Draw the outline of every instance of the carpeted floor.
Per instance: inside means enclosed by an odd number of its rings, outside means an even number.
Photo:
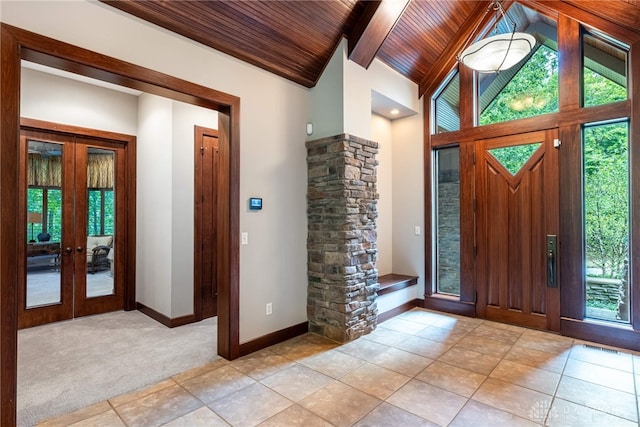
[[[85,317],[22,330],[18,334],[18,426],[31,426],[35,423],[153,383],[185,370],[205,364],[216,359],[217,317],[192,324],[170,329],[137,311],[120,312]]]

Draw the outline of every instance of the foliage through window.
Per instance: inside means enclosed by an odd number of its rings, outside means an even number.
[[[114,203],[113,190],[97,189],[89,189],[88,196],[88,235],[112,235],[114,232]]]
[[[42,214],[42,223],[33,225],[33,239],[36,240],[39,233],[46,233],[50,234],[50,241],[57,242],[61,241],[62,225],[62,192],[60,188],[44,187],[45,188],[29,187],[27,194],[27,212],[33,212]],[[31,229],[31,224],[27,222],[27,240],[32,240]]]
[[[534,143],[532,144],[528,144],[490,149],[489,151],[514,177],[518,172],[541,145],[541,143]]]
[[[479,125],[486,125],[539,115],[558,111],[558,55],[556,51],[542,44],[529,59],[517,70],[517,66],[500,74],[487,76],[481,83],[480,110]],[[490,84],[485,80],[492,79]],[[486,90],[481,89],[486,85]]]
[[[607,104],[625,100],[628,96],[627,89],[627,51],[615,45],[604,40],[604,37],[596,37],[588,33],[583,35],[583,61],[585,65],[583,72],[583,103],[585,107]]]
[[[616,313],[617,320],[628,321],[629,317],[628,306],[620,308],[620,302],[629,296],[629,278],[628,263],[630,258],[629,247],[629,131],[627,122],[586,126],[583,131],[584,180],[584,231],[585,232],[587,316],[597,318],[601,318],[611,312]],[[608,292],[603,292],[602,288],[613,288]]]

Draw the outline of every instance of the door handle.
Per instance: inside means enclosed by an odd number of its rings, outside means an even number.
[[[78,253],[82,253],[83,249],[83,247],[82,246],[78,246],[76,249],[76,250]]]
[[[71,254],[72,252],[72,248],[70,247],[66,247],[65,249],[65,253],[67,254]]]
[[[547,235],[547,287],[552,288],[557,288],[558,284],[557,283],[557,235]]]

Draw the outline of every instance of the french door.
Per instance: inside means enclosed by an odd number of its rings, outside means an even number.
[[[476,277],[477,283],[477,314],[481,317],[498,321],[543,329],[558,331],[560,327],[560,276],[557,266],[559,217],[558,178],[558,155],[554,143],[558,133],[556,129],[482,140],[476,142],[476,231],[477,253]]]
[[[23,328],[71,318],[121,309],[124,305],[124,258],[123,231],[124,205],[124,147],[119,144],[70,135],[28,130],[21,130],[20,193],[21,218],[19,254],[19,327]]]

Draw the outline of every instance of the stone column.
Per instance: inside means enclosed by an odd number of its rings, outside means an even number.
[[[378,143],[346,134],[307,142],[308,187],[308,300],[307,309],[310,331],[340,342],[350,341],[374,330],[377,323],[377,305],[375,301],[378,288],[376,220],[377,216],[376,159]]]

